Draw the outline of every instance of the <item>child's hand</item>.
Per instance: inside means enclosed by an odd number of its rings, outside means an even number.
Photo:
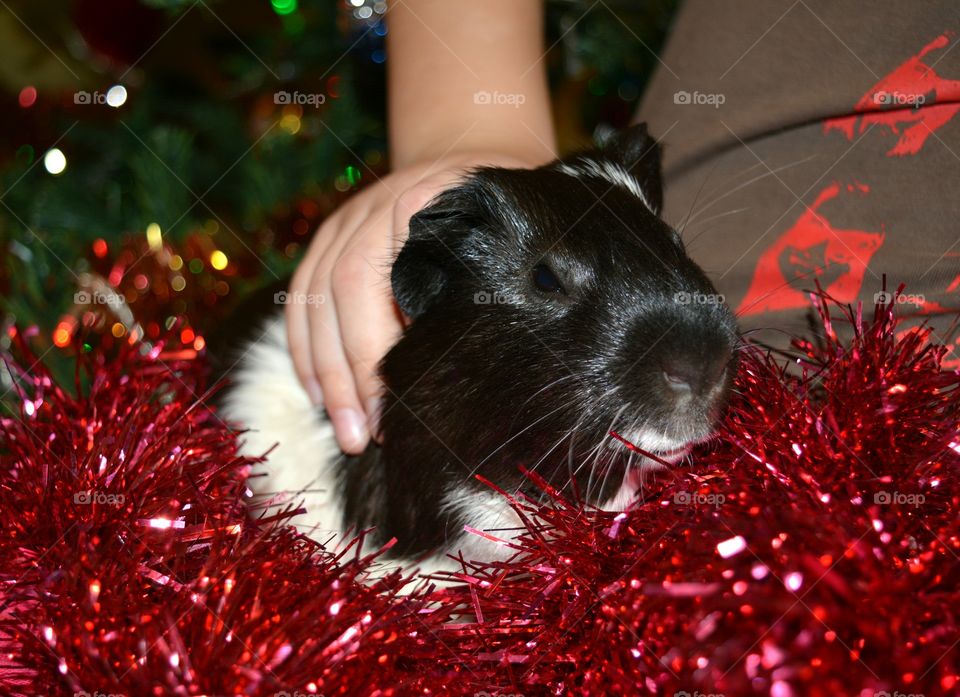
[[[312,401],[325,407],[333,423],[339,445],[345,453],[357,454],[365,448],[378,419],[382,386],[376,373],[380,361],[399,336],[403,320],[391,296],[390,267],[408,234],[408,219],[442,190],[455,184],[469,168],[484,165],[523,167],[535,165],[512,156],[496,154],[458,153],[430,163],[414,164],[396,171],[351,198],[321,225],[293,277],[290,289],[291,301],[286,307],[288,339],[296,371]],[[323,302],[305,302],[322,297]]]

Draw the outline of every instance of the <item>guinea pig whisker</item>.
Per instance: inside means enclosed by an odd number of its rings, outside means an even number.
[[[579,379],[579,377],[573,374],[567,374],[569,375],[564,375],[548,384],[535,392],[522,403],[517,409],[517,414],[519,414],[522,410],[530,401],[543,392],[558,385],[566,380]]]
[[[535,472],[536,470],[557,447],[562,444],[564,439],[570,436],[570,433],[563,433],[554,445],[550,447],[538,461],[530,468],[527,470],[531,473]]]
[[[714,220],[743,212],[749,210],[749,207],[741,207],[743,208],[732,209],[709,217],[697,222],[697,225],[704,225]],[[711,227],[705,227],[690,239],[685,241],[686,248],[688,252],[693,249],[694,243],[704,234],[710,231]]]
[[[687,213],[681,222],[677,229],[678,235],[682,236],[688,225],[696,207],[698,201],[709,178],[709,173],[704,179],[699,188],[693,200]]]
[[[581,428],[585,423],[586,413],[582,412],[578,418],[572,430],[568,448],[567,463],[568,481],[577,500],[580,500],[583,492],[580,492],[576,481],[574,468],[575,446],[577,437]]]
[[[498,452],[511,442],[535,426],[542,421],[548,418],[559,411],[567,407],[567,404],[561,404],[560,406],[541,416],[506,440],[480,461],[468,476],[468,479],[472,478],[479,468]]]
[[[597,468],[596,466],[607,442],[607,438],[606,434],[610,432],[622,414],[627,409],[627,404],[622,404],[613,417],[604,433],[605,435],[597,442],[592,451],[592,458],[589,454],[583,464],[589,463],[589,474],[586,491],[586,501],[591,501],[592,488]]]
[[[590,462],[600,451],[605,442],[605,438],[597,442],[585,456],[580,464],[575,471],[572,471],[570,476],[572,480],[579,474],[580,470]],[[602,394],[598,400],[599,403],[616,392],[616,387],[609,389]],[[614,417],[613,422],[615,422],[625,407],[621,408]],[[570,465],[572,468],[573,450],[573,445],[571,442]],[[586,495],[589,495],[590,482],[588,479]],[[583,414],[580,421],[583,422],[587,415]]]
[[[705,212],[711,208],[720,201],[730,196],[744,188],[771,176],[775,176],[780,172],[802,164],[816,157],[814,154],[806,157],[773,169],[768,169],[760,174],[743,182],[723,193],[704,203],[702,207],[688,219],[687,225],[692,223]]]
[[[605,442],[605,438],[598,441],[584,456],[581,463],[570,477],[574,478],[583,468],[596,459],[600,452]],[[591,482],[588,478],[586,496],[588,499],[589,497]],[[613,419],[614,423],[625,407],[621,407],[617,414]],[[603,397],[609,396],[614,391],[609,389]]]

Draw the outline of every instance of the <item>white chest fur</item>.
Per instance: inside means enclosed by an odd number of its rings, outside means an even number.
[[[248,484],[260,501],[276,505],[301,504],[307,511],[291,520],[305,535],[327,544],[344,543],[343,505],[337,490],[336,469],[344,459],[337,446],[332,427],[320,409],[311,404],[295,373],[288,349],[283,318],[279,313],[265,325],[261,338],[250,345],[228,375],[231,385],[220,409],[225,420],[249,429],[242,436],[241,452],[249,456],[261,456],[272,448],[265,462],[256,466]],[[460,514],[468,526],[496,538],[509,540],[523,527],[520,519],[504,497],[493,491],[480,493],[460,485],[447,492],[442,507]],[[425,574],[445,570],[459,570],[459,565],[446,554],[461,555],[467,560],[489,560],[509,558],[513,548],[473,533],[463,532],[450,541],[450,547],[422,560],[406,560]],[[631,501],[639,481],[636,476],[627,476],[621,487],[604,508],[608,510],[621,510]],[[404,564],[403,560],[380,564],[375,573],[385,573]]]

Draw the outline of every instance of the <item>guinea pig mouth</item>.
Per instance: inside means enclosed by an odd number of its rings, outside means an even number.
[[[693,440],[678,442],[655,433],[643,431],[627,435],[611,431],[608,446],[612,449],[626,450],[640,456],[638,459],[630,458],[634,465],[643,468],[653,468],[674,465],[682,461],[699,441]]]
[[[679,462],[690,453],[694,444],[690,443],[680,447],[663,451],[656,451],[652,453],[654,455],[660,460],[672,465]]]

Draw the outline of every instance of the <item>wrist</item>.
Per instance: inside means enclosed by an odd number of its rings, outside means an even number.
[[[416,164],[443,161],[460,161],[481,165],[486,161],[493,165],[523,168],[537,167],[556,159],[557,155],[552,132],[547,135],[548,140],[535,137],[521,125],[513,129],[495,134],[470,133],[445,136],[441,135],[413,146],[391,148],[391,169],[397,169]],[[518,127],[524,133],[517,133]]]

